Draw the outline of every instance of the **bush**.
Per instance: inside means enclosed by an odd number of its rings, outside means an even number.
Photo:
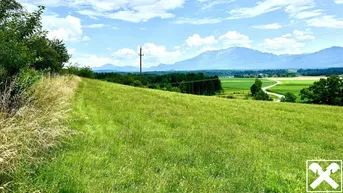
[[[260,79],[256,79],[254,84],[252,85],[250,89],[251,91],[252,96],[254,96],[260,91],[262,91],[262,81]]]
[[[0,83],[0,110],[1,112],[6,114],[6,116],[10,116],[15,113],[18,109],[25,105],[25,104],[30,102],[30,95],[29,91],[34,84],[42,77],[42,74],[34,70],[23,70],[17,75],[11,78],[3,78]]]
[[[93,78],[91,79],[95,78],[95,74],[94,73],[90,67],[81,67],[73,66],[69,66],[65,69],[64,70],[64,74],[74,75],[87,78]]]
[[[174,92],[181,93],[181,90],[177,87],[170,87],[172,88],[168,91]]]
[[[296,102],[297,96],[294,94],[289,92],[287,93],[286,93],[284,97],[281,98],[281,102],[292,102],[292,103]]]
[[[137,87],[141,87],[144,85],[140,82],[142,81],[136,80],[135,81],[134,79],[133,86]]]
[[[272,100],[267,93],[266,93],[262,90],[260,90],[255,96],[255,100]]]

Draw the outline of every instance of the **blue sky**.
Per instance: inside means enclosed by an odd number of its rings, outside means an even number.
[[[38,4],[46,6],[46,10],[43,17],[43,25],[49,32],[49,37],[63,39],[72,55],[71,62],[77,63],[81,66],[101,66],[108,63],[120,66],[138,66],[138,47],[142,45],[145,54],[144,63],[145,67],[155,66],[163,63],[170,64],[193,57],[205,51],[229,48],[235,46],[240,46],[277,54],[296,54],[313,52],[333,46],[343,46],[343,0],[262,0],[258,2],[251,0],[18,0],[30,11],[35,10]]]

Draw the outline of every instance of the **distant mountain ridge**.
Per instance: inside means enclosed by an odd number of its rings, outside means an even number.
[[[227,48],[229,49],[209,51],[205,52],[193,58],[171,64],[160,64],[160,65],[144,69],[144,71],[169,71],[192,70],[212,70],[219,69],[223,70],[254,69],[282,69],[297,68],[295,69],[304,68],[320,68],[339,67],[343,67],[343,47],[333,47],[321,50],[315,53],[292,55],[277,55],[269,53],[266,53],[247,48],[239,47]],[[101,67],[93,68],[94,71],[123,72],[138,72],[139,68],[131,66],[127,66],[121,67],[107,64]]]

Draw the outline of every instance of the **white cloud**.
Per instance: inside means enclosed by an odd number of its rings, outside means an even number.
[[[309,30],[303,31],[295,30],[291,33],[289,33],[277,38],[267,38],[265,39],[263,44],[258,45],[257,48],[263,51],[270,52],[276,54],[298,54],[302,53],[300,48],[304,47],[306,42],[309,41],[313,40],[316,38],[311,34],[313,33]]]
[[[170,13],[170,11],[183,6],[185,0],[172,0],[174,1],[166,0],[100,0],[79,0],[75,1],[67,0],[19,0],[23,3],[30,5],[43,5],[53,7],[69,7],[77,9],[79,13],[87,16],[93,18],[103,17],[106,18],[122,20],[132,22],[145,22],[153,18],[170,18],[174,17],[174,14]]]
[[[196,53],[202,53],[202,52],[215,50],[224,49],[231,47],[246,47],[250,48],[251,47],[250,43],[252,42],[249,37],[236,31],[228,31],[227,33],[219,35],[220,36],[216,38],[216,37],[212,35],[207,37],[201,37],[200,35],[196,34],[193,35],[189,37],[185,40],[185,44],[188,46],[187,51],[192,51]]]
[[[302,41],[314,40],[315,38],[312,34],[312,32],[307,30],[308,31],[304,31],[294,30],[293,33],[294,36],[297,40]]]
[[[69,49],[68,50],[68,54],[72,54],[71,55],[75,53],[76,53],[76,49],[75,48],[71,48]]]
[[[173,22],[176,24],[192,24],[196,25],[209,24],[214,24],[219,23],[227,19],[223,18],[188,18],[182,17],[180,18],[179,18],[175,21]]]
[[[93,24],[85,26],[85,28],[102,28],[107,26],[104,24]]]
[[[166,47],[162,46],[159,46],[152,43],[147,43],[142,46],[143,52],[145,55],[145,65],[147,66],[151,66],[163,63],[173,63],[177,61],[181,55],[181,52],[178,50],[172,51],[168,51]],[[140,47],[137,47],[137,51],[139,48]]]
[[[335,0],[335,3],[338,4],[343,4],[343,0]]]
[[[112,54],[114,55],[112,56],[119,58],[125,58],[135,56],[137,55],[138,57],[138,53],[135,51],[131,49],[127,48],[122,48],[124,49],[120,49]]]
[[[257,2],[255,6],[253,7],[249,7],[234,9],[230,10],[229,12],[231,15],[230,19],[246,18],[250,18],[258,16],[267,13],[277,10],[284,9],[284,11],[292,16],[296,15],[296,13],[307,10],[314,7],[314,0],[265,0],[261,2]]]
[[[222,22],[228,20],[246,18],[250,18],[258,16],[267,13],[278,10],[282,10],[286,13],[292,18],[302,19],[316,16],[321,15],[321,10],[310,10],[315,7],[314,0],[266,0],[257,2],[255,6],[251,7],[246,7],[233,9],[227,12],[231,15],[227,17],[213,18],[196,18],[182,17],[177,19],[174,23],[179,24],[194,24],[198,25],[203,24],[214,24]],[[213,1],[208,5],[214,4],[214,5],[218,2],[223,2],[225,1]],[[203,0],[202,2],[207,2],[210,0]]]
[[[43,27],[49,31],[48,36],[50,38],[56,38],[61,39],[65,41],[78,41],[83,39],[81,38],[85,38],[88,36],[82,37],[83,35],[82,27],[80,19],[76,17],[68,15],[68,16],[64,18],[60,17],[57,15],[50,15],[46,16],[43,16],[42,19]]]
[[[230,31],[225,34],[221,35],[218,39],[221,45],[222,44],[224,47],[225,48],[237,46],[242,47],[246,47],[250,48],[251,47],[250,44],[251,41],[248,36],[245,35],[235,31]]]
[[[158,65],[162,63],[167,64],[174,63],[178,61],[181,55],[181,51],[177,49],[173,51],[169,51],[166,47],[162,46],[156,45],[153,43],[146,43],[142,46],[142,50],[144,55],[143,60],[144,58],[143,63],[144,67],[149,67]],[[139,64],[138,51],[141,46],[137,46],[136,49],[137,51],[133,50],[134,49],[126,48],[120,49],[113,53],[113,57],[117,60],[118,60],[118,66],[136,66]]]
[[[299,12],[294,15],[295,18],[300,19],[304,19],[313,17],[318,16],[322,14],[322,10],[312,10],[310,11],[305,11]]]
[[[218,48],[210,46],[204,46],[206,47],[202,47],[202,48],[197,50],[197,52],[198,54],[208,51],[218,50]]]
[[[299,51],[297,50],[300,46],[301,47],[305,45],[302,43],[297,42],[295,39],[292,39],[284,37],[279,37],[277,38],[272,38],[274,39],[267,38],[264,40],[264,44],[263,46],[265,49],[273,51],[273,53],[278,53],[276,54],[284,53],[289,53],[287,54],[294,53],[295,52],[291,52],[288,50],[294,50]]]
[[[216,41],[214,36],[210,36],[203,38],[199,37],[201,36],[197,34],[194,34],[194,35],[187,38],[186,40],[186,44],[191,48],[195,47],[196,48],[204,46],[206,46],[214,44],[215,42]]]
[[[90,37],[86,36],[85,35],[82,39],[82,41],[89,41],[90,39]]]
[[[271,23],[273,24],[260,25],[252,26],[253,28],[260,29],[279,29],[283,27],[279,24],[277,23]]]
[[[198,2],[209,2],[209,3],[203,6],[202,9],[208,9],[218,5],[224,4],[228,4],[237,1],[235,0],[201,0]]]
[[[335,16],[329,15],[325,15],[320,17],[314,18],[307,20],[307,24],[310,26],[314,27],[318,27],[335,28],[343,28],[343,18],[336,18]]]
[[[76,56],[72,57],[71,62],[74,63],[80,64],[81,66],[98,67],[102,66],[106,64],[113,64],[115,65],[119,63],[119,61],[118,60],[114,60],[111,58],[103,57],[99,57],[95,55],[83,55],[79,56]]]

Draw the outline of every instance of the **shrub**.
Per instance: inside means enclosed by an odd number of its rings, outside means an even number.
[[[271,99],[270,99],[269,95],[262,90],[260,90],[255,96],[255,100],[273,100]]]
[[[71,65],[73,66],[68,66],[68,67],[64,69],[64,74],[74,75],[87,78],[95,78],[95,74],[94,73],[90,67],[79,67],[75,66]]]
[[[140,82],[142,81],[136,80],[135,81],[134,79],[133,86],[137,87],[141,87],[144,85]]]
[[[29,91],[32,86],[42,77],[41,73],[38,72],[34,70],[26,70],[22,71],[17,75],[12,78],[3,78],[0,83],[0,110],[1,112],[6,114],[6,116],[10,116],[27,103],[29,102],[30,98],[29,99],[30,94]]]
[[[180,93],[182,91],[177,87],[170,87],[172,88],[168,91]]]
[[[296,102],[297,96],[294,94],[289,92],[287,93],[286,93],[284,97],[281,98],[281,102],[294,102],[292,103]]]
[[[251,91],[252,96],[255,96],[258,92],[262,90],[262,81],[260,79],[256,79],[254,84],[252,85],[250,89]]]

